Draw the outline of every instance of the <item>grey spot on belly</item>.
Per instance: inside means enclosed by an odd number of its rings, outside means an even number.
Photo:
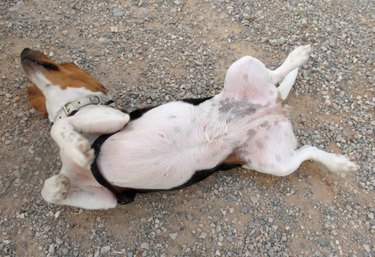
[[[266,121],[262,123],[261,122],[260,127],[265,127],[269,126],[268,123],[268,121]]]
[[[257,110],[258,109],[263,106],[257,104],[253,104],[248,102],[247,100],[237,101],[227,98],[220,101],[219,102],[219,106],[218,110],[220,114],[224,116],[226,121],[228,122],[243,118],[245,116],[254,114]]]
[[[181,128],[177,127],[174,127],[173,130],[175,133],[180,133],[181,132]]]
[[[244,81],[246,81],[247,83],[248,79],[248,74],[244,74],[243,77]]]
[[[178,117],[175,115],[171,115],[166,118],[170,119],[174,119]]]
[[[255,136],[256,135],[256,131],[253,129],[249,129],[247,132],[248,140],[249,140]]]
[[[281,159],[280,155],[276,154],[278,155],[275,155],[276,160],[279,162],[281,162]]]
[[[262,141],[258,140],[256,141],[256,145],[259,149],[263,149],[264,147],[264,145]]]

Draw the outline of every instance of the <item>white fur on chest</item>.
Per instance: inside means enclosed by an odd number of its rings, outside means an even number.
[[[129,123],[125,129],[109,138],[102,146],[98,160],[98,164],[104,176],[114,185],[133,188],[140,188],[159,189],[172,188],[184,183],[198,170],[213,168],[225,158],[232,150],[230,145],[218,140],[209,140],[214,137],[216,132],[211,129],[209,115],[211,106],[199,107],[181,102],[173,102],[156,108],[144,114],[141,118]],[[224,127],[217,131],[225,131]]]

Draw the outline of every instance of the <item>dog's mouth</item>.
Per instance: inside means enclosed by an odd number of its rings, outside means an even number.
[[[34,51],[28,48],[26,48],[22,51],[21,56],[21,63],[23,68],[28,75],[31,72],[40,71],[44,69],[46,70],[53,71],[58,71],[59,69],[57,65],[48,59],[48,57],[41,53],[37,51]]]

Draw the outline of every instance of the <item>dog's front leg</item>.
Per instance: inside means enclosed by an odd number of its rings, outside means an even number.
[[[67,175],[61,173],[59,174],[48,178],[45,182],[41,193],[44,200],[50,203],[61,205],[66,205],[73,206],[86,209],[107,209],[116,207],[117,203],[117,200],[113,194],[104,188],[92,185],[89,183],[85,183],[85,181],[71,181]]]
[[[89,140],[85,135],[96,135],[113,133],[124,127],[129,120],[129,115],[109,107],[102,106],[99,107],[82,110],[74,116],[65,118],[58,121],[53,125],[51,132],[52,137],[58,145],[62,153],[67,156],[75,163],[81,167],[88,169],[93,159],[93,152]]]

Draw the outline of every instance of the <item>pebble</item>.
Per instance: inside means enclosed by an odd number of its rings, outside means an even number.
[[[102,254],[106,254],[110,251],[111,247],[109,246],[103,246],[102,248],[101,246],[100,253]]]
[[[124,13],[125,15],[125,10],[122,8],[114,8],[113,11],[113,15],[117,17],[119,17],[123,15]]]
[[[176,231],[175,233],[173,233],[169,234],[169,237],[173,240],[175,240],[177,238],[178,234]]]
[[[140,244],[140,248],[144,249],[149,250],[149,243],[145,242]]]
[[[199,237],[201,239],[205,239],[207,235],[206,233],[202,232]]]

